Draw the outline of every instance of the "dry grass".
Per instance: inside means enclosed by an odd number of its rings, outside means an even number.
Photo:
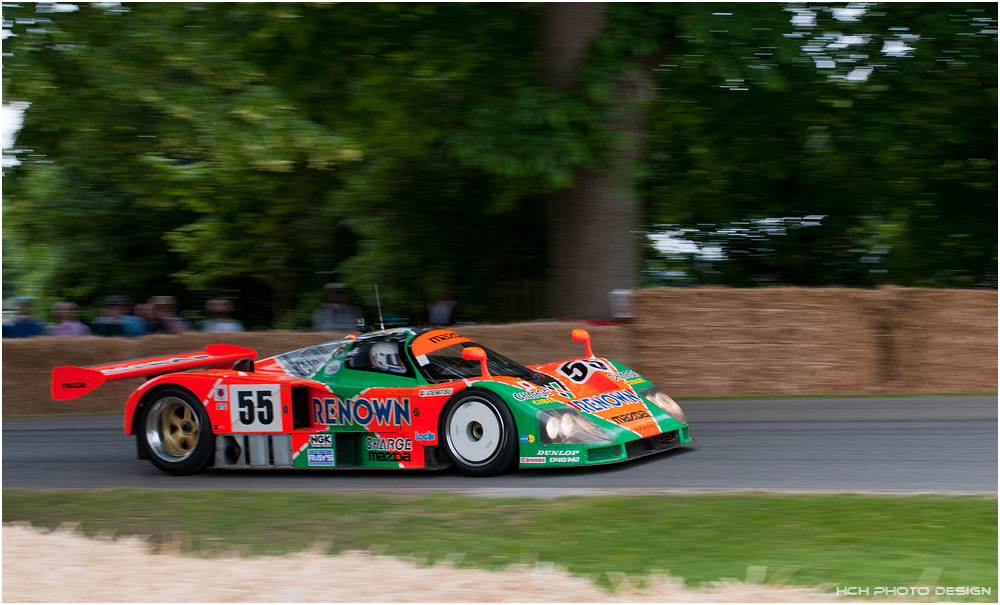
[[[749,568],[747,581],[723,580],[689,591],[681,580],[662,573],[637,579],[609,572],[608,576],[617,587],[613,593],[602,589],[589,580],[546,565],[514,565],[498,572],[456,568],[453,563],[428,566],[358,550],[327,557],[325,545],[314,545],[310,552],[271,557],[241,558],[238,552],[215,552],[208,558],[179,555],[179,544],[154,555],[147,543],[137,538],[88,540],[68,525],[49,533],[20,523],[3,525],[3,600],[10,602],[462,602],[774,602],[837,601],[838,597],[817,590],[762,583],[764,568]]]

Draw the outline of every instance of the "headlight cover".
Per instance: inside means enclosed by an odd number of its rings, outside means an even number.
[[[673,399],[654,386],[638,393],[643,397],[658,407],[680,423],[687,425],[688,422],[684,413],[679,405]]]
[[[567,406],[563,408],[551,408],[539,410],[537,415],[542,443],[553,444],[614,442],[614,436],[585,417],[573,408]]]

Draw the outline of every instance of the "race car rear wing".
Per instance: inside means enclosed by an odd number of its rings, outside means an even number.
[[[227,367],[241,359],[254,359],[257,354],[254,349],[226,344],[214,344],[206,346],[204,351],[197,351],[166,356],[137,359],[87,367],[61,366],[52,369],[51,393],[54,400],[70,400],[91,392],[106,382],[110,382],[140,377],[157,375],[194,369]]]

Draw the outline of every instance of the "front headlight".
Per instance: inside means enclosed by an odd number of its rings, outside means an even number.
[[[614,437],[607,431],[594,423],[575,410],[567,406],[563,408],[552,408],[539,410],[537,415],[540,427],[541,439],[543,443],[553,444],[576,443],[593,443],[614,441]]]
[[[677,421],[686,425],[688,422],[684,413],[678,404],[671,398],[655,386],[638,393],[643,397],[661,409]]]

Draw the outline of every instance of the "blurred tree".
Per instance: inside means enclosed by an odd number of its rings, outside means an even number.
[[[22,164],[10,172],[5,203],[5,237],[27,285],[50,290],[72,283],[68,294],[83,298],[113,291],[133,293],[166,288],[161,282],[170,275],[188,290],[238,286],[241,277],[266,283],[272,293],[274,322],[291,307],[294,282],[303,269],[333,267],[353,252],[354,237],[322,205],[324,194],[336,181],[332,168],[360,159],[360,152],[339,136],[299,115],[281,92],[263,82],[264,74],[240,55],[247,53],[201,6],[180,5],[94,6],[69,14],[33,15],[34,6],[4,7],[5,17],[13,17],[15,36],[5,42],[16,59],[4,68],[4,97],[31,101],[18,142],[40,152],[22,157]]]
[[[686,271],[697,281],[731,284],[866,285],[888,282],[904,285],[995,286],[997,261],[996,182],[997,49],[996,6],[976,5],[891,4],[856,8],[802,5],[713,5],[713,14],[685,17],[678,50],[660,65],[660,100],[652,111],[646,180],[650,222],[664,224],[661,232],[679,232],[713,254],[676,253],[665,256],[650,248],[650,264]]]
[[[680,233],[709,253],[666,255],[645,244],[646,266],[678,269],[691,281],[729,284],[974,285],[996,280],[996,6],[986,5],[841,6],[661,3],[592,5],[472,4],[179,4],[93,5],[72,13],[43,13],[50,5],[2,8],[14,37],[5,39],[4,98],[31,102],[18,142],[21,164],[5,174],[4,259],[24,288],[92,298],[112,288],[139,296],[168,280],[195,293],[221,289],[261,293],[261,323],[303,327],[332,271],[374,307],[371,285],[378,284],[392,312],[416,319],[418,273],[425,298],[449,284],[477,319],[512,318],[503,290],[531,292],[548,279],[552,314],[589,318],[607,318],[607,290],[635,285],[643,224]],[[526,304],[523,319],[541,310]]]

